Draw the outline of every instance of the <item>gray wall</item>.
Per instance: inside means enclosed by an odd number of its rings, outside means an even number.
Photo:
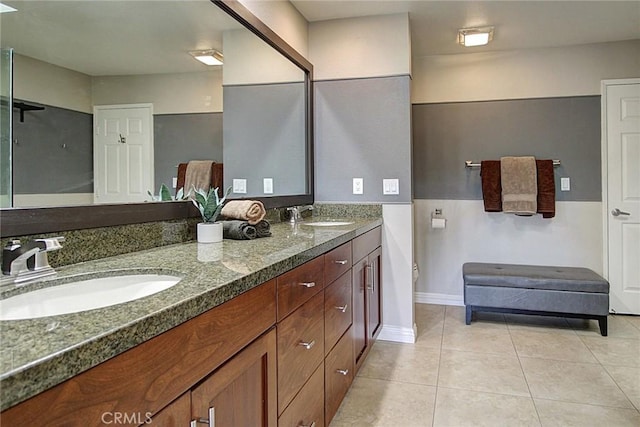
[[[360,202],[404,203],[411,202],[411,169],[410,76],[397,76],[393,77],[327,81],[315,82],[315,157],[316,177],[315,200],[327,202],[339,201]],[[398,178],[400,185],[399,195],[383,195],[382,182],[384,178]],[[352,178],[364,178],[364,195],[352,195]]]
[[[232,185],[233,179],[247,179],[247,193],[239,196],[254,196],[263,195],[263,178],[273,178],[273,195],[296,194],[307,194],[306,169],[305,109],[305,83],[275,84],[238,86],[225,86],[223,90],[224,132],[224,175],[225,187]]]
[[[30,102],[26,103],[33,105],[44,106],[46,110],[25,112],[24,122],[20,122],[20,112],[15,108],[13,118],[13,139],[18,142],[13,144],[13,183],[14,194],[69,193],[93,193],[93,152],[92,131],[93,123],[91,114]]]
[[[177,174],[177,165],[192,160],[212,160],[218,162],[223,162],[223,149],[222,136],[223,113],[205,113],[171,114],[154,115],[154,138],[155,186],[152,192],[156,194],[162,182],[172,189],[172,180]]]
[[[556,186],[556,199],[560,201],[601,201],[600,96],[571,97],[413,105],[413,150],[414,190],[416,199],[454,199],[473,200],[482,198],[479,168],[464,168],[464,160],[482,161],[512,155],[533,155],[539,158],[559,159],[563,165],[555,168]],[[560,177],[571,177],[571,192],[560,192]]]

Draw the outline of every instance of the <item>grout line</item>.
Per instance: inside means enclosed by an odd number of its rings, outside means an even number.
[[[434,397],[433,408],[433,412],[432,416],[431,425],[433,427],[435,423],[436,409],[439,388],[440,386],[439,384],[441,371],[443,346],[445,326],[446,318],[447,306],[445,306],[442,315],[442,327],[440,340],[440,344],[438,365],[438,369],[436,381],[436,388]]]
[[[529,396],[533,405],[537,418],[539,424],[542,425],[541,418],[534,398],[530,387],[528,379],[523,367],[520,356],[512,336],[511,329],[507,328],[509,336],[517,358],[527,389],[529,393]]]

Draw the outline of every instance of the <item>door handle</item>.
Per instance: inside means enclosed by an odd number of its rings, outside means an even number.
[[[611,214],[616,217],[621,215],[628,216],[631,214],[629,212],[625,212],[620,210],[621,209],[616,208],[611,211]]]

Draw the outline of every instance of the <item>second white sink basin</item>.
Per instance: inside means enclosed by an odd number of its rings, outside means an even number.
[[[171,275],[151,274],[133,274],[129,275],[112,276],[82,280],[36,290],[13,296],[0,301],[0,320],[14,320],[38,318],[79,312],[106,307],[131,301],[158,293],[175,285],[180,281],[181,277]]]
[[[353,224],[353,222],[341,221],[318,221],[314,222],[310,222],[304,223],[301,224],[312,226],[318,226],[322,227],[333,226],[343,226]]]

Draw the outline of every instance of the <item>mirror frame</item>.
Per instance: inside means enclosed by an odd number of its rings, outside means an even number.
[[[191,202],[184,201],[157,202],[32,208],[9,208],[0,210],[0,238],[47,233],[149,222],[184,219],[199,216],[198,212]],[[251,199],[263,201],[265,208],[274,208],[314,203],[313,96],[313,65],[253,14],[237,0],[210,0],[214,5],[220,8],[303,70],[307,76],[305,90],[307,99],[305,115],[306,121],[306,147],[307,151],[306,162],[308,193],[299,195],[263,197],[255,197]]]

